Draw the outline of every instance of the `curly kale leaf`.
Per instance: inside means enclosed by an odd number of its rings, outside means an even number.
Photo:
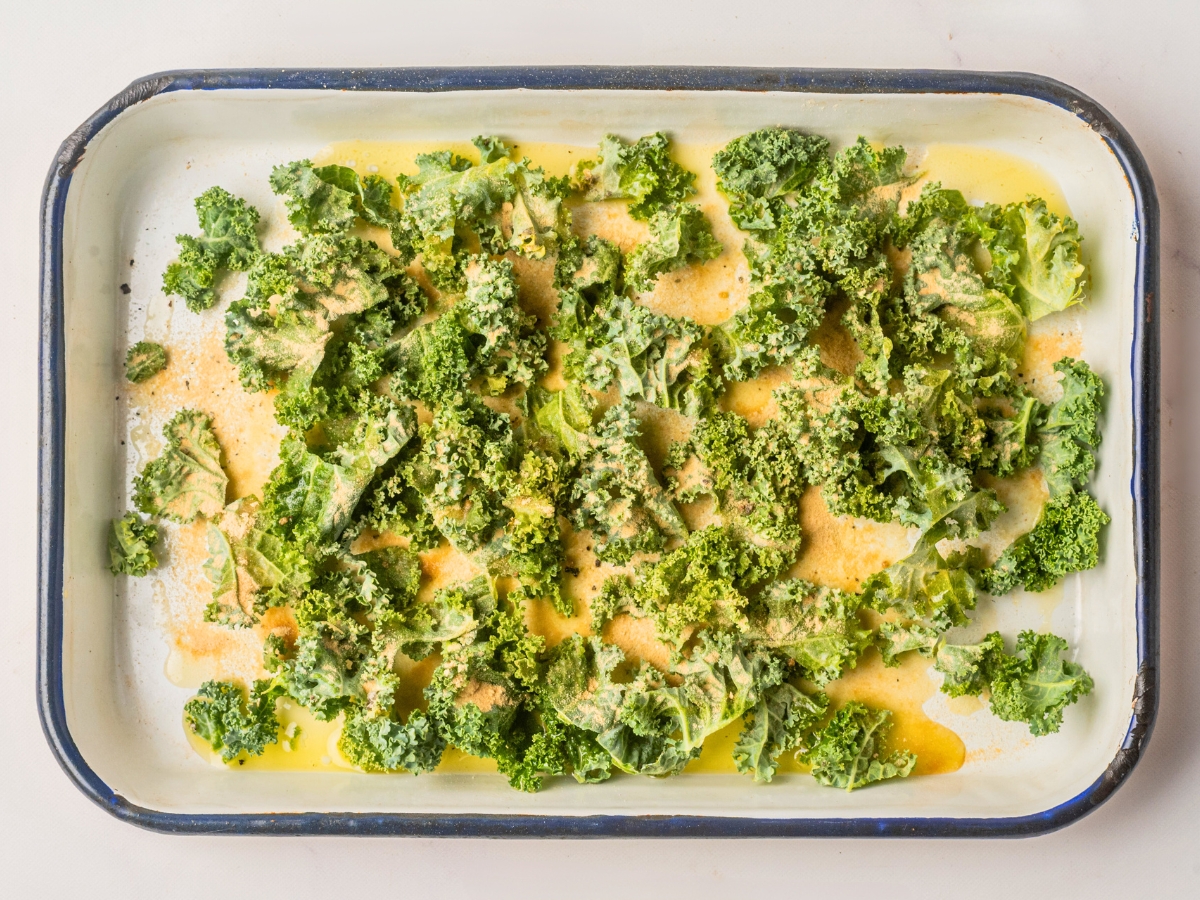
[[[811,332],[820,325],[824,315],[823,296],[813,297],[795,291],[791,285],[781,286],[777,289],[758,288],[752,291],[746,305],[727,321],[713,328],[713,338],[721,360],[721,373],[727,380],[740,381],[754,377],[768,366],[789,364],[801,358],[809,346],[808,339]]]
[[[623,256],[617,245],[594,234],[581,241],[577,240],[566,244],[555,263],[554,286],[559,296],[559,307],[551,335],[565,342],[573,343],[584,339],[595,309],[609,306],[623,291]]]
[[[967,613],[976,606],[976,586],[968,566],[971,558],[943,557],[935,545],[946,537],[945,529],[935,528],[922,534],[909,555],[870,577],[863,584],[862,605],[883,612],[895,609],[908,620],[914,620],[941,633],[953,626],[967,625]]]
[[[544,357],[546,346],[544,334],[536,329],[536,318],[522,311],[517,301],[518,293],[511,260],[480,260],[467,271],[467,294],[455,308],[460,312],[462,325],[471,337],[472,377],[482,377],[486,393],[500,394],[513,385],[527,386],[547,369]]]
[[[466,270],[467,288],[465,296],[435,320],[410,332],[393,348],[396,372],[391,381],[391,390],[398,395],[415,398],[430,404],[450,403],[453,396],[465,390],[469,382],[477,382],[484,394],[499,395],[515,385],[528,386],[546,370],[546,335],[536,328],[536,318],[523,312],[518,303],[517,288],[511,261],[474,257]]]
[[[862,627],[859,617],[859,597],[833,588],[816,586],[799,578],[772,583],[751,606],[748,613],[749,627],[745,636],[759,645],[778,651],[797,664],[803,677],[821,686],[841,677],[847,669],[854,668],[862,652],[871,644],[872,630]]]
[[[146,381],[154,375],[163,370],[167,364],[167,357],[165,349],[157,343],[146,341],[140,341],[130,347],[126,356],[125,363],[126,379],[132,383],[139,384]]]
[[[135,576],[143,576],[158,566],[158,561],[152,549],[158,538],[158,529],[154,524],[142,521],[136,513],[130,512],[121,517],[113,520],[108,540],[108,548],[110,560],[110,570],[114,575],[123,574]]]
[[[286,400],[308,391],[324,358],[334,320],[380,307],[388,310],[396,324],[408,323],[424,306],[422,295],[397,261],[372,243],[340,235],[315,235],[279,254],[263,254],[249,272],[246,296],[231,305],[226,315],[226,350],[231,362],[238,366],[242,385],[250,391],[284,386]]]
[[[479,628],[469,635],[442,645],[442,660],[425,692],[429,705],[428,713],[447,742],[471,755],[495,759],[500,772],[507,775],[513,788],[530,792],[540,790],[543,775],[566,774],[569,756],[564,745],[570,739],[563,729],[543,720],[535,694],[542,680],[544,639],[529,633],[518,613],[497,608],[478,608]]]
[[[916,763],[915,755],[906,751],[896,751],[885,757],[884,741],[890,726],[888,709],[873,710],[853,700],[838,711],[827,725],[816,735],[814,743],[800,754],[800,760],[812,766],[812,775],[821,784],[850,791],[876,782],[910,775]]]
[[[295,431],[308,431],[321,420],[328,431],[332,420],[342,420],[353,416],[358,406],[375,391],[376,383],[395,370],[394,334],[409,324],[424,308],[425,298],[415,281],[405,278],[387,300],[362,312],[343,317],[325,347],[321,362],[310,378],[295,373],[289,378],[284,390],[275,400],[276,420]]]
[[[567,376],[601,392],[616,384],[622,399],[641,399],[666,408],[678,409],[686,415],[699,415],[712,406],[718,387],[703,329],[690,321],[655,313],[630,298],[622,296],[594,309],[585,328],[575,335],[565,365]]]
[[[982,588],[992,594],[1004,594],[1021,585],[1036,593],[1055,585],[1063,576],[1095,567],[1099,559],[1099,533],[1110,520],[1084,488],[1096,464],[1095,454],[1100,442],[1098,420],[1104,388],[1102,380],[1084,362],[1066,358],[1055,363],[1055,370],[1062,373],[1063,397],[1046,410],[1039,425],[1040,447],[1038,458],[1050,495],[1033,530],[1018,538],[993,565],[976,574]]]
[[[725,528],[712,526],[691,534],[683,546],[664,555],[658,562],[642,564],[632,577],[621,575],[610,577],[601,595],[591,603],[593,627],[599,627],[619,613],[628,613],[640,618],[653,618],[659,638],[681,649],[695,628],[747,630],[746,608],[750,591],[776,575],[791,560],[775,550],[737,539]]]
[[[636,246],[628,256],[625,275],[627,283],[635,290],[644,292],[652,290],[658,277],[692,263],[702,263],[716,258],[723,250],[721,243],[713,236],[710,223],[697,205],[681,204],[659,210],[649,220],[650,238]]]
[[[876,630],[875,642],[885,666],[894,667],[899,665],[902,654],[914,651],[925,657],[931,657],[938,648],[942,633],[938,628],[925,626],[917,622],[904,623],[898,622],[882,622]]]
[[[591,529],[598,558],[617,563],[627,562],[635,553],[660,551],[669,539],[686,537],[687,529],[678,510],[660,483],[637,440],[640,428],[627,401],[610,408],[595,429],[591,451],[580,465],[581,473],[572,486],[570,501],[573,507],[571,519],[576,529]]]
[[[900,226],[909,232],[902,237],[911,254],[911,261],[905,277],[904,293],[910,312],[919,318],[933,314],[968,337],[981,368],[990,371],[1022,357],[1026,335],[1025,319],[1021,311],[1004,292],[993,287],[977,269],[975,253],[980,233],[988,227],[979,220],[980,211],[968,205],[958,191],[943,190],[936,184],[925,188],[919,200],[912,204]]]
[[[343,711],[359,710],[373,718],[389,714],[393,706],[398,679],[392,667],[399,645],[386,626],[413,597],[394,596],[360,559],[341,558],[342,567],[323,571],[292,606],[299,632],[291,653],[282,662],[275,679],[287,693],[311,711],[319,719],[329,721]]]
[[[1000,509],[990,492],[976,490],[970,474],[997,459],[994,447],[988,443],[992,430],[974,407],[972,393],[949,371],[912,366],[905,371],[903,392],[873,396],[862,393],[851,383],[816,393],[795,383],[776,390],[781,425],[774,426],[803,465],[808,481],[820,486],[826,503],[834,515],[858,515],[886,522],[894,519],[925,529],[945,521],[955,536],[970,537],[986,526]]]
[[[744,714],[744,726],[733,751],[735,766],[739,772],[752,775],[756,783],[770,783],[777,769],[779,758],[783,753],[794,750],[803,743],[824,717],[828,707],[828,697],[823,693],[808,695],[786,681],[768,689],[755,705]]]
[[[879,321],[879,304],[891,292],[892,266],[884,248],[894,226],[901,192],[907,181],[902,172],[906,154],[899,146],[876,151],[862,138],[843,150],[798,193],[767,242],[747,247],[752,277],[751,292],[764,291],[772,295],[772,302],[760,302],[759,308],[777,308],[786,325],[789,315],[808,322],[815,314],[804,306],[822,306],[836,290],[852,302],[842,320],[866,358],[858,368],[863,379],[879,387],[888,384],[891,343]]]
[[[548,701],[563,720],[580,729],[595,733],[598,744],[609,752],[616,767],[628,773],[662,776],[677,773],[699,755],[704,739],[737,719],[758,703],[765,692],[782,681],[781,667],[765,653],[748,652],[730,638],[704,635],[691,656],[673,667],[674,683],[648,664],[643,664],[630,683],[614,682],[614,671],[624,658],[620,650],[595,638],[573,637],[558,646],[546,677]]]
[[[669,152],[669,139],[662,131],[643,137],[630,145],[615,135],[606,135],[601,142],[598,159],[578,162],[575,172],[577,189],[583,192],[586,200],[628,199],[630,215],[645,222],[662,209],[679,203],[695,193],[694,182],[696,176],[671,159]]]
[[[718,189],[730,200],[729,213],[735,224],[744,231],[761,232],[774,230],[786,212],[786,198],[805,185],[816,175],[829,168],[828,141],[822,137],[805,135],[794,129],[769,126],[731,141],[713,157],[712,164],[718,179]]]
[[[294,601],[304,590],[313,577],[313,563],[303,547],[285,537],[279,523],[266,514],[257,498],[252,496],[240,499],[226,508],[218,524],[209,523],[207,538],[209,557],[203,567],[213,586],[213,599],[206,611],[205,620],[235,627],[244,627],[254,623],[265,608],[279,606]]]
[[[392,187],[382,176],[370,175],[360,178],[353,169],[339,165],[313,166],[308,159],[274,167],[270,179],[272,191],[285,197],[289,221],[302,233],[336,233],[348,230],[358,218],[372,225],[388,227],[398,218],[398,211],[391,205]]]
[[[1025,722],[1034,736],[1056,733],[1061,727],[1064,709],[1090,693],[1094,685],[1092,679],[1079,664],[1061,659],[1061,654],[1068,650],[1068,642],[1054,635],[1023,631],[1018,638],[1016,655],[1006,654],[1000,633],[991,633],[978,645],[959,646],[947,645],[939,649],[935,667],[947,676],[942,690],[951,695],[978,694],[986,687],[991,691],[990,707],[993,713],[1003,720]]]
[[[562,185],[529,165],[529,160],[513,161],[506,146],[496,138],[476,138],[482,159],[478,166],[447,151],[417,156],[418,174],[398,178],[404,201],[400,231],[404,231],[413,248],[420,253],[423,266],[438,289],[458,290],[462,283],[464,254],[473,236],[485,253],[502,253],[509,249],[533,258],[541,258],[568,237],[569,215],[562,203]],[[506,204],[511,204],[506,223],[504,213]]]
[[[242,755],[257,756],[263,753],[267,745],[278,742],[279,723],[275,711],[276,701],[280,694],[278,687],[270,680],[256,681],[247,699],[241,685],[226,681],[207,681],[202,684],[197,694],[184,705],[185,720],[192,731],[211,745],[226,763]]]
[[[1030,196],[1025,202],[1009,204],[995,211],[989,223],[995,234],[987,244],[993,260],[992,275],[1032,321],[1065,309],[1082,301],[1087,271],[1081,260],[1079,227],[1071,217],[1060,217],[1050,212],[1044,201]]]
[[[1062,373],[1061,385],[1063,392],[1061,399],[1051,405],[1039,429],[1040,439],[1039,463],[1052,498],[1067,494],[1085,485],[1096,465],[1095,454],[1101,439],[1098,423],[1104,390],[1103,382],[1084,361],[1065,358],[1053,364],[1055,371]]]
[[[178,235],[176,241],[180,247],[179,260],[168,265],[163,277],[163,291],[183,297],[190,311],[199,312],[212,306],[217,299],[213,286],[218,271],[223,268],[238,271],[248,269],[259,253],[259,243],[256,230],[260,215],[255,208],[219,187],[212,187],[194,201],[202,233],[197,237]]]
[[[301,437],[289,436],[280,446],[280,464],[272,473],[264,491],[264,505],[271,520],[280,522],[285,534],[301,543],[319,544],[338,540],[363,492],[372,480],[376,471],[398,453],[416,434],[415,416],[410,407],[398,407],[380,397],[362,411],[345,441],[334,449],[323,454],[311,452]]]
[[[1091,569],[1099,563],[1099,532],[1111,521],[1087,491],[1072,492],[1049,499],[1044,505],[1035,528],[1014,541],[991,566],[976,573],[979,586],[990,594],[1003,595],[1022,585],[1028,591],[1041,592],[1055,585],[1066,575]]]
[[[779,439],[777,429],[765,427],[752,433],[745,419],[733,412],[713,412],[697,421],[688,441],[673,445],[667,460],[670,490],[681,500],[687,502],[710,493],[716,498],[716,510],[724,523],[740,533],[751,535],[756,542],[778,549],[786,555],[794,555],[800,546],[801,532],[794,513],[806,484],[799,461]]]
[[[941,691],[952,697],[968,695],[976,696],[989,686],[991,665],[1004,651],[1003,640],[999,632],[991,632],[980,643],[969,645],[957,645],[944,643],[936,648],[935,668],[944,675]]]
[[[528,392],[532,426],[538,436],[544,438],[552,447],[561,451],[571,460],[578,461],[591,449],[592,416],[596,405],[592,396],[576,384],[568,382],[564,389],[557,391],[548,391],[535,385]]]
[[[224,508],[228,479],[220,464],[221,449],[213,432],[211,419],[205,414],[194,410],[182,409],[164,427],[163,432],[168,444],[160,455],[149,463],[134,482],[134,503],[142,512],[182,523],[190,522],[200,515],[211,518],[219,515]]]
[[[488,408],[473,394],[465,393],[437,408],[430,423],[421,427],[421,448],[404,469],[405,479],[419,491],[436,526],[452,545],[475,558],[485,568],[504,553],[501,531],[513,513],[502,502],[519,465],[517,449],[509,417]]]
[[[558,522],[558,511],[564,499],[567,486],[567,468],[553,455],[531,448],[526,448],[514,481],[510,485],[503,502],[513,515],[506,527],[505,538],[507,549],[502,566],[520,581],[520,596],[545,597],[561,615],[570,616],[574,610],[570,599],[563,596],[560,588],[563,571],[564,545]]]
[[[357,710],[347,717],[338,742],[338,748],[347,761],[366,772],[387,772],[406,771],[416,774],[432,771],[439,763],[445,748],[445,742],[434,725],[421,710],[414,711],[403,724],[390,715],[369,716]]]

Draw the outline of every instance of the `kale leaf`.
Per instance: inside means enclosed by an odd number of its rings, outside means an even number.
[[[165,349],[157,343],[146,341],[140,341],[130,347],[127,353],[125,361],[126,379],[132,383],[139,384],[146,381],[166,367],[167,363],[167,357]]]
[[[990,710],[1002,720],[1025,722],[1034,736],[1056,733],[1061,727],[1064,709],[1092,691],[1094,684],[1091,678],[1079,664],[1061,659],[1061,654],[1068,650],[1067,641],[1052,634],[1038,634],[1032,631],[1022,631],[1018,637],[1016,655],[1006,654],[1000,633],[992,632],[980,644],[963,646],[945,645],[938,650],[935,667],[946,676],[942,690],[952,696],[977,695],[986,687],[991,691]]]
[[[695,175],[670,158],[668,136],[661,132],[655,132],[629,144],[611,133],[601,140],[598,159],[578,162],[575,170],[576,188],[583,192],[586,200],[629,199],[629,214],[640,221],[649,221],[659,210],[676,205],[693,194]]]
[[[190,311],[199,312],[212,306],[216,301],[214,283],[217,272],[223,268],[239,271],[248,269],[260,252],[256,229],[260,214],[255,208],[219,187],[212,187],[196,199],[195,206],[201,230],[199,238],[180,234],[176,239],[180,247],[179,260],[168,265],[163,277],[163,291],[183,297]]]
[[[812,775],[821,784],[841,788],[848,791],[891,778],[909,776],[916,764],[916,756],[908,751],[897,751],[885,756],[884,740],[890,727],[888,709],[873,710],[855,700],[841,708],[817,735],[813,743],[800,754],[801,761],[812,766]]]
[[[198,514],[212,519],[224,509],[228,478],[220,465],[221,449],[213,432],[211,418],[197,410],[181,409],[164,427],[163,432],[168,444],[160,455],[149,463],[134,482],[134,503],[141,512],[184,523],[193,521]]]
[[[108,541],[108,548],[110,560],[110,571],[115,575],[124,574],[142,577],[159,565],[152,548],[158,539],[158,529],[154,524],[142,521],[136,513],[128,512],[123,517],[113,520]]]
[[[275,711],[276,701],[280,694],[273,682],[269,679],[255,682],[248,699],[240,685],[227,681],[205,681],[196,695],[184,705],[185,722],[193,732],[210,744],[226,763],[243,754],[250,756],[262,755],[267,745],[278,742],[279,723]]]

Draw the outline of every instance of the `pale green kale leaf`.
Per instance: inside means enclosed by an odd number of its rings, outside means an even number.
[[[195,410],[181,409],[164,427],[163,432],[168,444],[160,455],[149,463],[134,482],[134,504],[143,512],[183,523],[190,522],[200,515],[210,518],[218,516],[224,508],[228,479],[220,464],[221,449],[213,432],[211,419],[205,414]]]

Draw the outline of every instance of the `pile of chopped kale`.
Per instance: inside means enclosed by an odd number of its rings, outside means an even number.
[[[288,608],[295,637],[266,636],[263,678],[246,693],[236,682],[207,682],[185,708],[188,724],[229,762],[279,740],[276,700],[290,697],[324,721],[343,716],[340,752],[365,772],[432,771],[448,746],[493,760],[515,788],[535,792],[546,775],[599,783],[614,772],[673,775],[697,757],[707,736],[741,719],[734,764],[759,782],[771,781],[783,755],[798,757],[820,783],[849,789],[912,772],[914,754],[887,747],[888,712],[853,702],[836,709],[824,691],[874,647],[888,666],[911,652],[933,658],[949,695],[989,693],[993,713],[1043,734],[1059,730],[1064,708],[1093,688],[1059,637],[1022,632],[1011,654],[998,632],[971,646],[947,642],[948,630],[968,623],[979,592],[1039,591],[1097,563],[1105,516],[1086,488],[1095,465],[1103,384],[1082,360],[1059,361],[1063,399],[1045,406],[1017,378],[1029,322],[1081,302],[1085,279],[1076,224],[1034,198],[1002,207],[968,205],[960,193],[931,183],[914,197],[902,147],[875,150],[864,138],[833,155],[825,138],[772,127],[732,140],[712,161],[752,275],[748,304],[715,328],[655,312],[640,302],[661,274],[714,259],[723,249],[693,196],[695,176],[672,159],[663,133],[628,143],[612,135],[570,177],[552,178],[494,138],[477,138],[478,160],[443,151],[416,157],[417,174],[391,182],[343,166],[292,162],[270,175],[298,238],[278,254],[260,249],[257,210],[216,186],[196,200],[200,236],[182,236],[163,285],[203,316],[217,301],[221,270],[246,271],[246,293],[225,306],[226,349],[246,391],[270,391],[287,437],[263,492],[227,503],[221,450],[206,414],[181,409],[165,428],[166,449],[137,477],[132,498],[142,514],[176,523],[206,520],[213,591],[205,618],[227,628],[253,627],[272,606]],[[917,535],[911,554],[870,577],[857,594],[786,576],[805,544],[798,503],[812,485],[833,514],[905,524]],[[989,484],[1032,467],[1040,468],[1049,495],[1037,524],[988,565],[972,543],[1004,509]],[[570,204],[621,199],[649,237],[630,251],[572,231]],[[778,415],[758,428],[718,404],[726,388],[770,367],[792,369],[775,394]],[[142,576],[155,567],[159,527],[131,512],[113,524],[112,571]],[[564,589],[565,537],[582,530],[597,561],[619,566],[584,610]],[[672,655],[667,670],[633,660],[601,637],[605,623],[622,614],[649,621]],[[559,308],[548,324],[522,308],[515,258],[552,263]],[[480,576],[425,596],[419,554],[446,543],[472,559]],[[657,467],[642,448],[645,404],[677,411],[691,429]],[[589,613],[592,631],[552,647],[526,627],[525,605],[544,601],[562,616]],[[399,714],[397,656],[438,659],[422,708]],[[832,317],[860,352],[853,372],[824,365],[814,333]],[[682,507],[705,499],[714,511],[712,525],[690,531]],[[562,390],[545,387],[550,358],[561,360]],[[167,363],[161,347],[148,375]]]

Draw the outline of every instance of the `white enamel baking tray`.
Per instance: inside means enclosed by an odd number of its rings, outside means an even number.
[[[1036,833],[1065,825],[1102,803],[1131,771],[1149,734],[1156,708],[1158,524],[1158,338],[1153,306],[1157,279],[1157,205],[1144,161],[1124,130],[1093,101],[1054,81],[1022,74],[826,70],[549,68],[535,69],[178,72],[144,78],[115,98],[65,141],[47,179],[42,216],[39,704],[46,736],[67,774],[96,803],[136,825],[173,832],[552,835],[1006,835]],[[1094,693],[1072,709],[1060,734],[1029,742],[1023,726],[997,722],[985,711],[953,724],[968,746],[968,763],[952,774],[900,781],[849,794],[820,787],[804,775],[781,776],[765,787],[737,775],[686,775],[666,780],[622,778],[594,787],[557,779],[537,796],[514,793],[501,776],[464,774],[424,776],[222,770],[205,763],[187,747],[179,712],[190,691],[173,686],[163,674],[167,645],[154,617],[148,579],[114,579],[107,570],[104,537],[108,520],[124,511],[130,460],[116,438],[124,431],[120,384],[125,348],[145,333],[147,311],[164,307],[158,275],[173,252],[173,234],[192,230],[191,197],[217,183],[269,210],[266,177],[273,163],[307,156],[337,140],[460,140],[482,133],[591,146],[608,130],[632,136],[663,128],[687,142],[719,142],[769,123],[796,126],[846,144],[861,134],[889,144],[972,143],[1017,154],[1043,167],[1060,185],[1084,235],[1093,288],[1082,322],[1084,355],[1109,385],[1101,461],[1092,489],[1112,520],[1100,567],[1070,579],[1048,623],[1035,603],[996,603],[996,623],[1006,633],[1047,624],[1068,638],[1097,684]],[[924,709],[935,721],[949,714],[937,694]]]

